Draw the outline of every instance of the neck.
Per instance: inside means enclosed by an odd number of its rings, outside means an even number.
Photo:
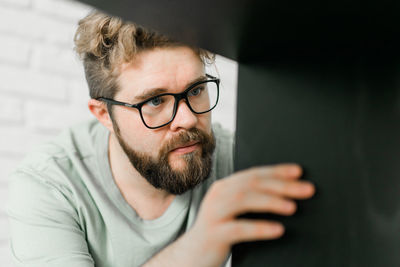
[[[175,196],[163,190],[156,189],[134,168],[123,150],[114,134],[110,132],[109,145],[109,149],[108,151],[111,170],[114,180],[124,198],[142,219],[151,220],[158,218],[164,213],[172,202]]]

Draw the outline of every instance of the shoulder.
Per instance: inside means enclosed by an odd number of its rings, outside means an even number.
[[[21,188],[21,183],[27,184],[39,182],[39,184],[50,184],[56,187],[68,187],[73,182],[79,182],[78,169],[85,168],[84,164],[91,160],[94,162],[96,153],[96,143],[99,147],[98,135],[105,129],[101,129],[100,125],[94,121],[89,121],[72,126],[65,130],[52,140],[35,148],[32,152],[28,154],[14,171],[10,180],[16,182]]]

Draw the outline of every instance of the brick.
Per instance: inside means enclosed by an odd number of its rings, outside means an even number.
[[[21,7],[26,8],[30,6],[31,4],[31,0],[0,0],[0,4],[5,4],[7,5],[16,7],[21,8]]]
[[[42,39],[50,43],[55,43],[64,44],[69,47],[73,47],[73,43],[74,35],[76,30],[76,26],[75,23],[64,23],[60,21],[56,21],[50,18],[42,18],[41,23],[42,21],[43,30],[42,35],[41,34]]]
[[[5,7],[0,8],[0,31],[4,34],[12,36],[19,36],[25,39],[32,39],[44,42],[61,44],[67,46],[72,46],[74,33],[75,33],[76,27],[75,23],[68,22],[57,20],[34,11],[30,9],[16,9]],[[10,25],[10,20],[13,23]]]
[[[47,45],[39,44],[34,47],[32,59],[32,67],[41,71],[53,73],[57,73],[74,77],[74,76],[78,78],[82,76],[84,71],[83,66],[78,57],[75,53],[72,48],[61,47],[54,45]]]
[[[89,113],[87,109],[79,108],[73,106],[61,105],[56,105],[52,104],[29,101],[26,106],[26,114],[27,124],[29,128],[46,131],[59,131],[65,128],[81,121],[87,119],[91,118]]]
[[[0,121],[5,122],[21,122],[23,118],[23,114],[22,109],[23,109],[22,100],[19,98],[14,97],[6,96],[0,93],[1,104],[0,107]]]
[[[9,176],[11,172],[15,169],[22,160],[23,158],[22,156],[18,157],[10,157],[8,154],[7,156],[5,155],[1,156],[0,154],[0,167],[1,165],[0,172],[0,186],[8,184],[9,180]],[[0,189],[0,194],[2,194],[1,191]]]
[[[8,62],[27,66],[29,62],[30,50],[31,46],[30,43],[23,39],[19,38],[10,37],[5,35],[1,35],[0,38],[1,47],[0,52],[0,60],[4,62]]]
[[[76,107],[85,108],[86,110],[88,101],[90,99],[88,86],[84,77],[81,77],[81,79],[75,81],[71,81],[68,85],[68,95],[72,105]],[[81,76],[84,76],[83,72]]]
[[[33,8],[37,10],[46,14],[55,15],[56,17],[60,17],[68,19],[74,22],[76,22],[80,19],[86,16],[93,7],[74,1],[56,0],[33,0],[33,5],[32,3]]]
[[[0,156],[16,157],[20,157],[25,155],[34,149],[38,145],[45,142],[50,140],[56,133],[49,134],[39,133],[25,127],[17,126],[12,126],[1,124],[0,127],[0,136],[1,134],[0,143]]]
[[[7,91],[9,92],[23,94],[24,97],[28,98],[35,96],[47,99],[51,99],[66,100],[66,88],[67,80],[58,76],[54,75],[44,74],[39,72],[11,66],[0,65],[1,80],[0,87],[0,91]]]
[[[37,15],[31,10],[25,10],[17,9],[2,7],[0,10],[0,30],[5,33],[9,33],[12,35],[18,35],[23,37],[36,38],[40,37],[43,33],[41,28],[38,28],[44,24],[41,17]],[[10,25],[9,21],[13,21],[12,25]]]

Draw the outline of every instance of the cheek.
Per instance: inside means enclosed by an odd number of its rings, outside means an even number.
[[[199,117],[199,128],[207,132],[207,133],[211,133],[212,125],[212,119],[211,112],[207,112],[209,113],[201,114]]]
[[[136,132],[142,132],[144,126],[141,120],[139,113],[134,110],[132,110],[127,108],[123,108],[117,112],[113,113],[117,116],[114,116],[117,121],[118,124],[121,132],[122,137],[127,138],[126,134],[130,133],[131,134],[136,128]]]
[[[147,128],[143,123],[138,113],[130,111],[122,110],[115,115],[116,119],[119,126],[121,136],[126,143],[133,149],[136,151],[145,153],[150,154],[155,154],[154,151],[159,151],[157,150],[160,146],[160,143],[158,135],[155,135],[156,131]]]

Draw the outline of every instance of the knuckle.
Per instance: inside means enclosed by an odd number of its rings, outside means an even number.
[[[211,186],[209,191],[212,192],[219,192],[221,189],[221,184],[223,183],[219,180],[217,181],[215,181]]]
[[[273,167],[271,171],[271,176],[273,176],[273,177],[281,180],[283,178],[287,178],[287,175],[285,167],[281,166],[275,166],[277,167]]]
[[[241,190],[240,190],[234,194],[234,200],[237,204],[238,202],[240,203],[245,201],[246,199],[246,195],[247,195],[245,191]]]
[[[234,236],[234,235],[242,237],[246,234],[244,233],[246,233],[245,228],[242,224],[238,223],[234,224],[233,224],[230,230],[230,235]]]
[[[246,171],[247,175],[252,176],[260,176],[260,172],[263,172],[260,170],[264,169],[261,167],[251,167]]]
[[[286,193],[291,195],[297,193],[298,189],[298,182],[292,181],[283,181],[281,186],[281,190]]]
[[[207,193],[209,197],[214,199],[215,198],[219,198],[222,193],[223,191],[224,193],[224,186],[225,186],[223,181],[222,180],[218,180],[213,183]]]
[[[290,194],[295,195],[301,194],[302,190],[301,189],[301,184],[297,182],[293,182],[287,185],[287,190]]]
[[[286,207],[285,206],[284,202],[280,199],[276,198],[270,198],[266,205],[269,211],[272,212],[276,212],[278,213],[285,212]]]
[[[253,235],[257,237],[261,237],[261,236],[265,235],[265,233],[269,230],[264,224],[260,223],[256,223],[253,228]]]
[[[211,186],[207,193],[208,198],[214,199],[214,198],[218,197],[220,189],[218,188],[220,188],[219,184],[216,183],[218,182],[214,182]]]
[[[283,181],[280,186],[282,191],[282,192],[289,193],[293,191],[293,187],[292,183],[287,182]]]
[[[262,177],[256,172],[255,172],[250,176],[249,177],[247,183],[248,188],[252,190],[256,189],[260,187],[262,181]]]

